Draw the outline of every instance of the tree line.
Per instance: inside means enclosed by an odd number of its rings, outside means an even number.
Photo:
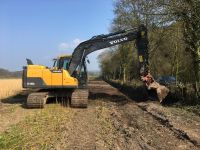
[[[200,69],[200,0],[116,0],[114,3],[114,12],[115,16],[112,22],[111,31],[116,31],[124,29],[133,28],[143,24],[148,28],[149,48],[149,66],[151,74],[155,77],[164,76],[174,76],[178,82],[181,82],[185,84],[191,84],[197,96],[199,97]],[[99,55],[99,59],[102,76],[109,80],[111,79],[123,81],[124,83],[129,82],[138,77],[139,79],[137,51],[134,43],[130,42],[113,48]]]

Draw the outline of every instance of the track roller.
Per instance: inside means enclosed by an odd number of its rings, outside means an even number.
[[[48,92],[38,92],[36,93],[32,93],[28,95],[27,102],[26,104],[27,108],[43,108],[46,103],[48,96]]]
[[[89,93],[88,89],[75,89],[72,94],[71,99],[71,107],[80,108],[87,108],[88,100]]]

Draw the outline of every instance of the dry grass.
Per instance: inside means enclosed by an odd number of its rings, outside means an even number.
[[[22,89],[22,83],[21,79],[0,79],[0,100],[3,99],[4,99],[11,96],[15,95],[21,91]]]
[[[67,132],[69,130],[68,127],[74,115],[74,111],[72,109],[61,106],[58,104],[54,104],[56,105],[49,105],[44,109],[38,110],[38,112],[33,115],[27,116],[26,118],[15,125],[11,126],[7,131],[1,134],[0,135],[0,148],[1,150],[22,149],[35,149],[33,150],[40,149],[57,149],[54,147],[56,143],[60,141],[61,136],[63,132]]]

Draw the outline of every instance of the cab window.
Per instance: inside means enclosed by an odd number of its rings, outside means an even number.
[[[57,64],[58,60],[56,59],[54,59],[53,67],[57,67]]]
[[[65,59],[63,65],[63,69],[67,70],[69,66],[69,59]]]

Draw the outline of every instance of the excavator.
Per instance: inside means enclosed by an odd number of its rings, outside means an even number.
[[[141,25],[136,28],[125,30],[118,31],[113,33],[94,36],[90,39],[79,44],[74,50],[71,56],[67,55],[60,56],[54,59],[54,64],[52,68],[47,67],[42,65],[36,65],[29,59],[27,59],[27,66],[24,66],[23,69],[22,84],[23,88],[36,89],[35,92],[29,93],[27,100],[27,104],[26,104],[28,108],[43,108],[46,103],[48,98],[53,97],[63,97],[70,100],[70,107],[86,108],[88,104],[88,100],[89,92],[87,86],[88,86],[87,63],[87,55],[95,51],[106,48],[125,43],[132,41],[135,41],[138,54],[139,66],[139,71],[141,79],[149,90],[156,90],[160,102],[166,97],[169,91],[168,88],[157,83],[151,75],[149,70],[148,57],[148,37],[147,28],[143,25]]]

